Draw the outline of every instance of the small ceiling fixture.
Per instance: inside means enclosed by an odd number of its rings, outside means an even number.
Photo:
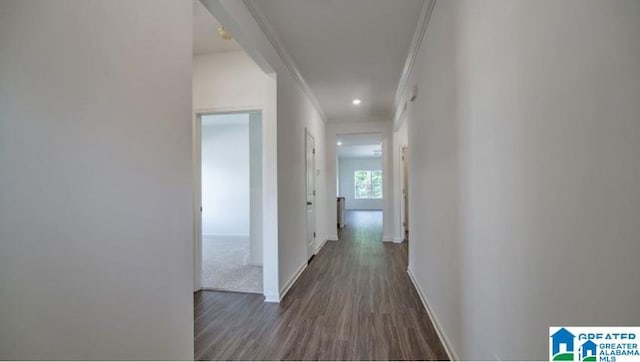
[[[357,105],[361,104],[361,100],[356,98],[357,99],[353,99],[352,103],[353,105]]]
[[[225,40],[229,40],[233,39],[233,38],[230,32],[226,30],[227,29],[223,26],[220,26],[217,31],[220,37]]]
[[[338,146],[341,146],[342,144],[341,140],[340,142],[339,140],[337,143]]]

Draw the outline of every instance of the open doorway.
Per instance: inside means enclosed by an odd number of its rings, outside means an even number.
[[[359,134],[341,134],[337,135],[336,153],[337,157],[336,167],[338,204],[343,208],[339,213],[344,212],[344,215],[338,215],[340,227],[355,229],[366,224],[368,230],[375,230],[375,239],[382,242],[382,232],[384,201],[384,181],[382,143],[382,135],[378,133],[361,133]]]
[[[200,245],[201,284],[203,289],[210,289],[259,293],[263,292],[263,277],[262,262],[263,258],[262,233],[262,192],[261,111],[240,111],[231,113],[210,113],[197,115],[200,134],[200,198],[201,202]]]
[[[251,51],[245,51],[246,44],[242,45],[237,41],[233,30],[236,23],[223,12],[216,14],[213,3],[194,0],[193,79],[194,239],[194,291],[205,289],[259,293],[263,294],[266,302],[279,302],[277,204],[278,197],[277,182],[276,124],[277,78],[269,65]],[[216,137],[209,147],[204,136],[227,134],[223,128],[242,128],[243,140],[232,142],[233,136]],[[221,157],[222,166],[208,167],[202,163],[212,154]],[[231,186],[219,186],[232,173],[226,167],[236,170],[242,168],[241,176],[227,182]]]
[[[278,301],[277,230],[268,227],[277,211],[277,193],[274,189],[276,172],[265,166],[275,162],[274,144],[275,134],[275,106],[276,80],[253,60],[226,27],[215,17],[210,8],[199,1],[194,1],[193,56],[193,99],[194,121],[193,145],[194,157],[194,292],[202,289],[262,293],[269,302]]]

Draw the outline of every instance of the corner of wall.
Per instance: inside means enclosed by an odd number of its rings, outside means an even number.
[[[280,301],[280,294],[278,293],[264,293],[264,298],[265,296],[264,302],[269,303],[279,303]]]

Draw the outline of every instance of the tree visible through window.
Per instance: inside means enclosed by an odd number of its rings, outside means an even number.
[[[382,189],[383,185],[382,170],[359,170],[354,172],[354,179],[355,199],[381,199],[383,194]]]

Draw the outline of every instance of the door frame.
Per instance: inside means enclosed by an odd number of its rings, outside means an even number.
[[[201,142],[202,132],[202,116],[219,114],[261,112],[261,121],[264,125],[264,106],[260,105],[252,106],[228,107],[223,107],[200,109],[193,110],[192,119],[192,144],[193,194],[192,200],[193,210],[194,258],[194,283],[193,288],[195,292],[203,289],[202,280],[202,178],[202,146]],[[264,224],[263,226],[263,267],[265,256],[264,251],[265,241]],[[264,175],[264,155],[263,157],[263,177]],[[263,280],[264,278],[265,269],[263,268]],[[264,127],[263,128],[263,139],[264,137]],[[264,151],[264,142],[263,144],[263,153]]]
[[[402,173],[402,184],[401,186],[402,190],[402,194],[401,201],[402,209],[401,213],[403,217],[401,221],[402,225],[403,234],[402,236],[405,242],[408,242],[409,234],[409,179],[408,175],[409,169],[408,165],[409,159],[409,150],[408,146],[403,146],[401,149]]]
[[[315,253],[317,233],[317,198],[316,159],[316,148],[314,135],[305,127],[304,139],[305,175],[305,197],[304,195],[305,202],[308,202],[307,195],[309,194],[308,189],[307,171],[308,166],[307,159],[307,137],[311,137],[313,141],[313,149],[312,153],[313,161],[313,204],[311,205],[313,210],[313,233],[311,250],[309,247],[308,240],[305,240],[305,245],[307,252],[307,259],[309,260]],[[305,239],[308,234],[309,227],[306,216],[307,212],[307,205],[305,205]]]

